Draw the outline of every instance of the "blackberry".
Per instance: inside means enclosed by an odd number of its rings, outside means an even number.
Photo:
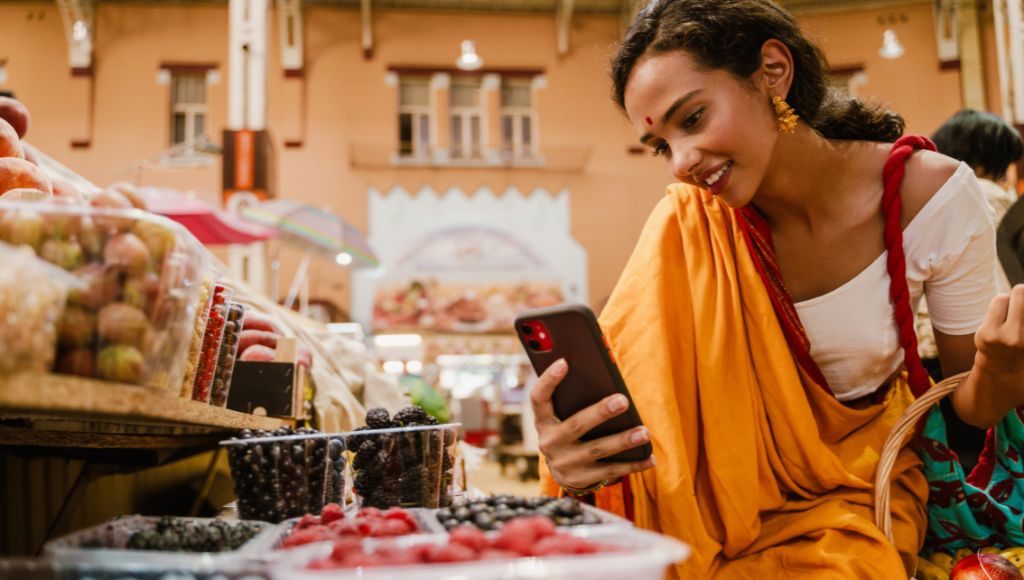
[[[414,405],[405,408],[396,413],[394,417],[394,422],[397,426],[406,427],[412,426],[427,425],[430,418],[422,408]]]
[[[373,408],[368,411],[366,417],[366,423],[369,428],[374,429],[386,429],[394,427],[392,421],[387,410],[383,408]]]

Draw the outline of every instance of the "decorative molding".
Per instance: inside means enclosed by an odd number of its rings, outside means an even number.
[[[158,68],[160,70],[166,70],[172,74],[187,74],[191,73],[204,74],[208,74],[211,70],[215,70],[219,68],[219,63],[203,62],[161,62]]]
[[[442,73],[452,76],[464,76],[477,77],[488,74],[496,74],[502,77],[510,78],[512,77],[529,78],[544,74],[545,70],[537,68],[505,68],[485,67],[475,71],[464,71],[454,67],[445,66],[392,65],[388,67],[388,71],[401,75],[410,75],[427,76]]]

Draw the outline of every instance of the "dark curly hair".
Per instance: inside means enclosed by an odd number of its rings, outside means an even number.
[[[642,56],[681,50],[690,54],[701,68],[725,70],[744,82],[750,82],[751,75],[761,66],[761,48],[768,39],[777,39],[788,47],[794,62],[793,82],[786,99],[798,115],[824,137],[838,139],[857,139],[892,142],[902,135],[906,123],[897,113],[869,105],[855,98],[846,96],[829,87],[826,62],[822,51],[804,35],[791,15],[768,0],[652,0],[633,20],[612,62],[611,72],[617,105],[624,110],[624,94],[629,74]]]
[[[936,131],[932,138],[939,152],[966,163],[976,170],[980,170],[982,176],[997,180],[1004,178],[1009,165],[1019,161],[1024,155],[1024,144],[1018,130],[996,115],[971,109],[964,109],[957,112]]]

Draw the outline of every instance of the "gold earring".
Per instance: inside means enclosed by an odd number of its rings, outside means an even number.
[[[776,95],[772,97],[772,103],[774,107],[776,115],[776,120],[777,128],[780,133],[794,133],[797,121],[799,116],[795,114],[794,109],[781,97]]]

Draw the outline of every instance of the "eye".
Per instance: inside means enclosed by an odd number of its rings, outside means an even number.
[[[704,110],[703,108],[698,108],[689,116],[685,119],[682,125],[683,128],[688,129],[692,127],[701,120]]]
[[[653,147],[651,154],[652,157],[657,157],[667,155],[669,149],[669,145],[663,141]]]

